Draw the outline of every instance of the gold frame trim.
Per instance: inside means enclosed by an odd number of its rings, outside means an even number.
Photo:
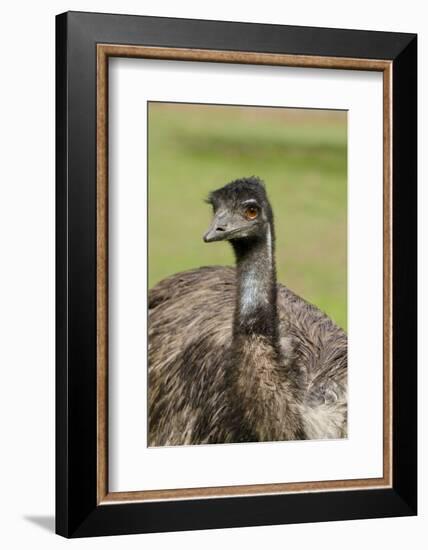
[[[209,498],[284,493],[385,488],[392,486],[392,260],[392,61],[345,58],[194,49],[98,44],[97,49],[97,505],[104,505],[112,503],[197,498]],[[109,57],[122,57],[267,65],[373,71],[383,72],[383,284],[383,473],[383,478],[287,483],[263,484],[236,486],[118,492],[109,492],[108,487],[108,61]]]

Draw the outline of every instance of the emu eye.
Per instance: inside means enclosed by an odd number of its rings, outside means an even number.
[[[245,209],[244,214],[245,218],[248,220],[252,220],[256,219],[258,215],[258,211],[256,207],[252,206],[249,206]]]

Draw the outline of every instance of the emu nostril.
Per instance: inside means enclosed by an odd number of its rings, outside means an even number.
[[[217,226],[216,231],[221,231],[219,232],[225,231],[225,228],[223,227],[218,227]]]

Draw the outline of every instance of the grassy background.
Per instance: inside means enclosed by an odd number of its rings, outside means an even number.
[[[198,266],[235,263],[228,243],[204,244],[202,238],[211,218],[211,208],[203,202],[209,191],[237,178],[256,174],[265,181],[274,212],[277,241],[276,253],[278,280],[326,312],[343,328],[347,328],[347,123],[346,112],[307,110],[149,103],[149,288],[168,275]]]

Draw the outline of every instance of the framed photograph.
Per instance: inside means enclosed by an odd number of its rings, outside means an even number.
[[[56,445],[56,531],[64,537],[76,537],[413,515],[417,513],[416,258],[416,142],[417,36],[410,34],[70,12],[56,16],[57,296]]]

